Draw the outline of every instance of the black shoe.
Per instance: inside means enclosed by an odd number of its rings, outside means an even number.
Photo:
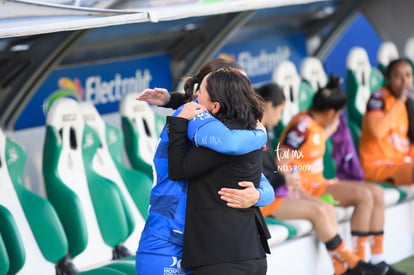
[[[71,275],[76,274],[79,272],[73,263],[69,255],[65,255],[56,265],[56,275]]]
[[[352,269],[350,269],[342,275],[385,275],[389,269],[389,267],[388,266],[380,265],[374,265],[360,261],[359,261],[357,265]]]
[[[375,265],[377,266],[381,266],[388,267],[388,269],[387,273],[384,274],[389,275],[407,275],[407,273],[405,272],[400,271],[395,268],[392,266],[383,261],[384,262],[381,262]]]
[[[120,244],[114,247],[112,253],[113,251],[113,260],[120,259],[131,256],[133,255],[130,252],[127,248]]]

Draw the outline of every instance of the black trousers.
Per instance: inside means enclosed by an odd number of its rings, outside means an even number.
[[[233,262],[229,263],[224,263],[209,265],[194,268],[194,275],[213,275],[211,274],[218,275],[266,275],[267,269],[267,263],[266,258],[261,258],[263,259],[258,259],[246,261]]]

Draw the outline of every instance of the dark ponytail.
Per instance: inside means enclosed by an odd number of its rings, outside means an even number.
[[[195,98],[195,93],[199,88],[202,81],[206,75],[221,68],[231,68],[236,69],[241,71],[244,69],[236,62],[228,58],[219,57],[211,60],[204,64],[197,73],[195,76],[189,77],[185,80],[184,87],[184,95],[186,101],[190,101]]]
[[[278,106],[284,103],[286,99],[285,100],[285,96],[281,87],[274,83],[267,83],[255,89],[256,93],[261,96],[265,102],[271,102],[273,106],[274,107]]]
[[[341,90],[340,86],[342,79],[337,76],[333,74],[329,76],[329,80],[326,86],[318,90],[315,94],[313,98],[312,104],[310,109],[314,111],[325,111],[330,109],[334,109],[336,111],[342,110],[346,106],[347,100],[346,94]]]

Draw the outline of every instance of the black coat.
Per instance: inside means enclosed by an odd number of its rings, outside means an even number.
[[[261,157],[261,149],[241,156],[234,156],[226,155],[201,147],[189,149],[187,137],[187,120],[175,117],[167,117],[169,140],[169,177],[174,180],[189,179],[182,266],[187,268],[210,264],[249,260],[264,258],[266,253],[270,253],[267,240],[270,236],[268,229],[258,208],[254,207],[246,209],[236,209],[228,207],[224,201],[219,198],[218,191],[223,187],[240,188],[237,183],[244,180],[253,182],[257,187],[260,182],[262,168]]]

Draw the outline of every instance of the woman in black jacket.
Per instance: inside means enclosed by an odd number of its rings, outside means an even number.
[[[194,275],[212,274],[219,275],[262,275],[266,274],[267,266],[265,253],[270,253],[267,240],[270,236],[259,209],[255,207],[244,209],[229,208],[220,198],[218,192],[222,187],[241,188],[236,184],[240,181],[252,181],[257,187],[260,180],[262,168],[261,159],[261,149],[241,156],[232,156],[220,154],[205,148],[197,147],[192,147],[187,138],[187,122],[205,109],[214,115],[231,129],[255,129],[263,113],[261,102],[255,93],[248,78],[239,71],[227,68],[215,71],[203,79],[197,95],[200,105],[194,102],[188,103],[177,117],[167,117],[168,131],[170,141],[168,153],[169,163],[169,178],[177,180],[189,180],[182,266],[186,268],[194,268]]]

